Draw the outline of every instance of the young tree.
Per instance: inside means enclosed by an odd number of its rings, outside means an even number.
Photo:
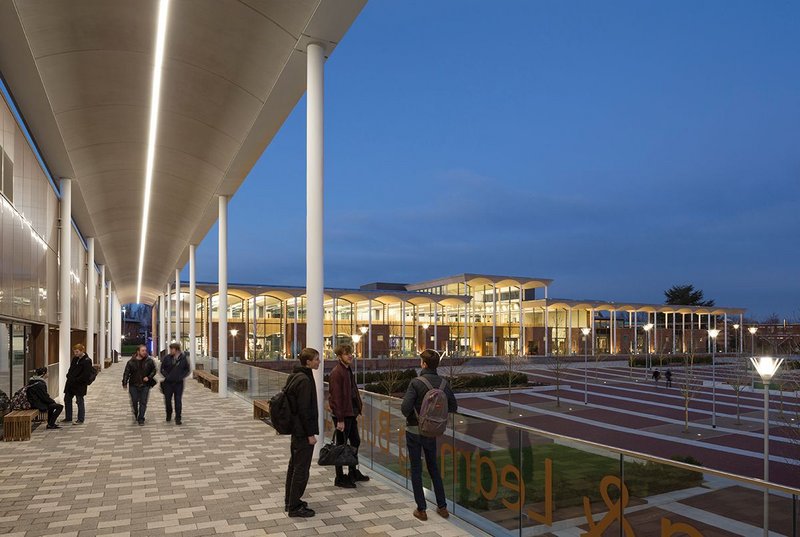
[[[512,413],[512,403],[511,399],[514,374],[518,372],[524,366],[528,363],[527,359],[521,355],[509,355],[504,358],[504,372],[507,376],[508,388],[508,392],[507,396],[508,402],[508,412]]]
[[[734,391],[736,396],[736,424],[741,425],[740,416],[740,394],[746,387],[750,385],[751,380],[751,376],[746,359],[741,357],[736,359],[728,379],[728,383]]]
[[[564,375],[570,364],[566,360],[564,355],[558,354],[551,354],[547,359],[547,367],[552,372],[556,385],[556,399],[557,401],[556,406],[560,408],[560,386]],[[509,396],[509,402],[510,400],[510,394]]]
[[[694,370],[694,352],[688,352],[683,357],[683,373],[682,378],[678,383],[681,394],[683,398],[684,412],[684,433],[689,433],[689,408],[690,402],[696,394],[697,388],[696,381],[697,379]]]

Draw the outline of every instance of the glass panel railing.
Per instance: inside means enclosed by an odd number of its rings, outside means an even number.
[[[684,462],[663,459],[536,430],[500,417],[490,417],[466,411],[452,415],[449,429],[437,439],[436,458],[450,509],[460,518],[493,535],[581,535],[595,537],[609,535],[670,537],[674,536],[707,537],[727,535],[761,535],[763,526],[763,490],[768,489],[769,536],[799,537],[800,490],[712,470]],[[412,491],[405,423],[398,398],[362,391],[363,413],[359,421],[361,441],[359,459],[362,469],[369,469]],[[229,391],[248,400],[267,399],[283,387],[289,374],[229,361]],[[436,506],[436,497],[423,459],[423,487],[430,506]],[[216,373],[217,359],[198,356],[197,363]],[[332,425],[327,409],[325,415],[325,442],[331,437]],[[327,407],[327,394],[322,406]]]

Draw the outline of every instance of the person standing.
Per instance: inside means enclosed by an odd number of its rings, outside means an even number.
[[[309,480],[309,472],[315,445],[317,441],[316,436],[319,432],[316,386],[312,372],[320,367],[320,356],[318,351],[312,348],[304,348],[299,355],[300,365],[295,367],[292,376],[290,376],[284,389],[290,400],[294,415],[294,430],[291,435],[290,456],[287,472],[285,496],[285,509],[290,517],[313,517],[315,513],[302,498]]]
[[[445,379],[436,374],[441,355],[435,350],[427,349],[420,354],[421,369],[419,376],[411,381],[401,404],[401,412],[407,418],[406,441],[411,470],[411,479],[416,505],[413,515],[420,520],[427,520],[427,505],[423,489],[422,476],[422,457],[423,451],[428,472],[432,481],[437,505],[437,513],[444,518],[449,517],[445,492],[437,461],[436,437],[421,435],[419,420],[423,401],[430,390],[441,389],[447,401],[447,412],[457,412],[458,405],[454,394]]]
[[[149,356],[145,345],[140,345],[132,358],[127,363],[123,375],[122,384],[123,388],[129,390],[131,401],[133,414],[139,425],[143,426],[145,422],[145,415],[150,389],[156,382],[154,377],[156,373],[156,365],[153,359]]]
[[[169,346],[169,352],[162,361],[160,371],[164,378],[162,385],[165,400],[166,410],[166,421],[171,422],[173,411],[173,397],[174,399],[175,425],[182,425],[182,397],[184,389],[184,380],[190,373],[190,366],[185,353],[181,352],[181,344],[173,342]]]
[[[330,373],[329,388],[329,402],[334,426],[337,445],[348,442],[357,451],[360,444],[357,418],[361,413],[363,406],[351,366],[353,358],[353,348],[349,345],[339,345],[333,350],[339,361]],[[334,486],[345,488],[356,488],[356,482],[369,481],[369,477],[361,473],[356,466],[350,466],[348,475],[344,475],[343,466],[336,466]]]
[[[72,399],[76,399],[78,413],[75,424],[83,424],[85,420],[85,397],[87,393],[88,386],[91,381],[93,364],[92,361],[85,351],[85,346],[81,344],[77,344],[73,346],[73,356],[66,377],[66,382],[64,391],[65,413],[65,418],[62,422],[72,422],[73,414]]]
[[[47,429],[59,429],[60,427],[56,422],[57,417],[61,414],[64,406],[56,402],[49,396],[47,384],[46,380],[48,371],[46,367],[35,369],[34,374],[29,380],[26,391],[26,395],[31,407],[48,414],[47,425]]]
[[[672,387],[672,373],[670,369],[668,368],[665,373],[666,385],[667,389]]]

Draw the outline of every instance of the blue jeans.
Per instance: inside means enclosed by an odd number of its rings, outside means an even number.
[[[427,507],[422,481],[422,453],[424,453],[427,469],[431,478],[438,508],[446,507],[447,503],[443,484],[436,456],[436,438],[426,437],[406,431],[406,443],[411,470],[411,480],[417,509],[424,512]]]
[[[131,399],[132,408],[134,415],[138,421],[144,421],[147,404],[149,395],[150,387],[146,385],[138,387],[133,385],[129,385],[129,392]]]
[[[78,411],[77,420],[82,422],[85,418],[85,400],[84,396],[76,395],[66,391],[64,400],[65,404],[65,421],[72,421],[73,408],[72,403],[73,398],[75,398],[77,403],[77,409]]]

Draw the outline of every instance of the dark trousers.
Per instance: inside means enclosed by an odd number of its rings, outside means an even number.
[[[344,431],[336,431],[335,436],[335,440],[337,445],[343,444],[347,442],[357,450],[360,445],[360,439],[357,420],[355,417],[344,417]],[[336,479],[341,479],[344,475],[342,466],[335,466]],[[354,475],[357,470],[356,466],[349,466],[349,475]],[[334,429],[339,421],[336,417],[333,417]]]
[[[291,451],[286,480],[285,503],[290,512],[299,509],[301,506],[302,497],[305,491],[309,478],[309,472],[312,460],[314,450],[314,446],[308,443],[308,437],[298,437],[293,435],[291,439]]]
[[[422,475],[422,453],[424,453],[427,469],[433,484],[434,491],[438,508],[446,507],[447,503],[443,484],[436,457],[436,439],[416,434],[406,431],[406,441],[408,456],[410,461],[412,486],[417,509],[421,511],[426,510],[427,505],[423,490]]]
[[[180,420],[182,415],[182,397],[184,389],[184,382],[165,382],[162,383],[166,408],[166,414],[168,418],[172,416],[173,412],[173,397],[174,399],[174,409],[176,419]]]
[[[150,387],[146,385],[140,386],[131,385],[129,385],[129,390],[133,413],[137,420],[144,421],[147,404],[149,395]]]
[[[74,397],[76,400],[78,413],[77,418],[78,421],[84,421],[85,417],[85,405],[84,396],[72,394],[71,392],[65,392],[64,403],[65,401],[65,421],[72,421],[73,413],[73,409],[72,402]]]
[[[59,416],[64,408],[64,406],[60,404],[56,403],[52,403],[48,405],[47,411],[48,415],[48,419],[47,424],[50,425],[54,425],[58,416]]]

